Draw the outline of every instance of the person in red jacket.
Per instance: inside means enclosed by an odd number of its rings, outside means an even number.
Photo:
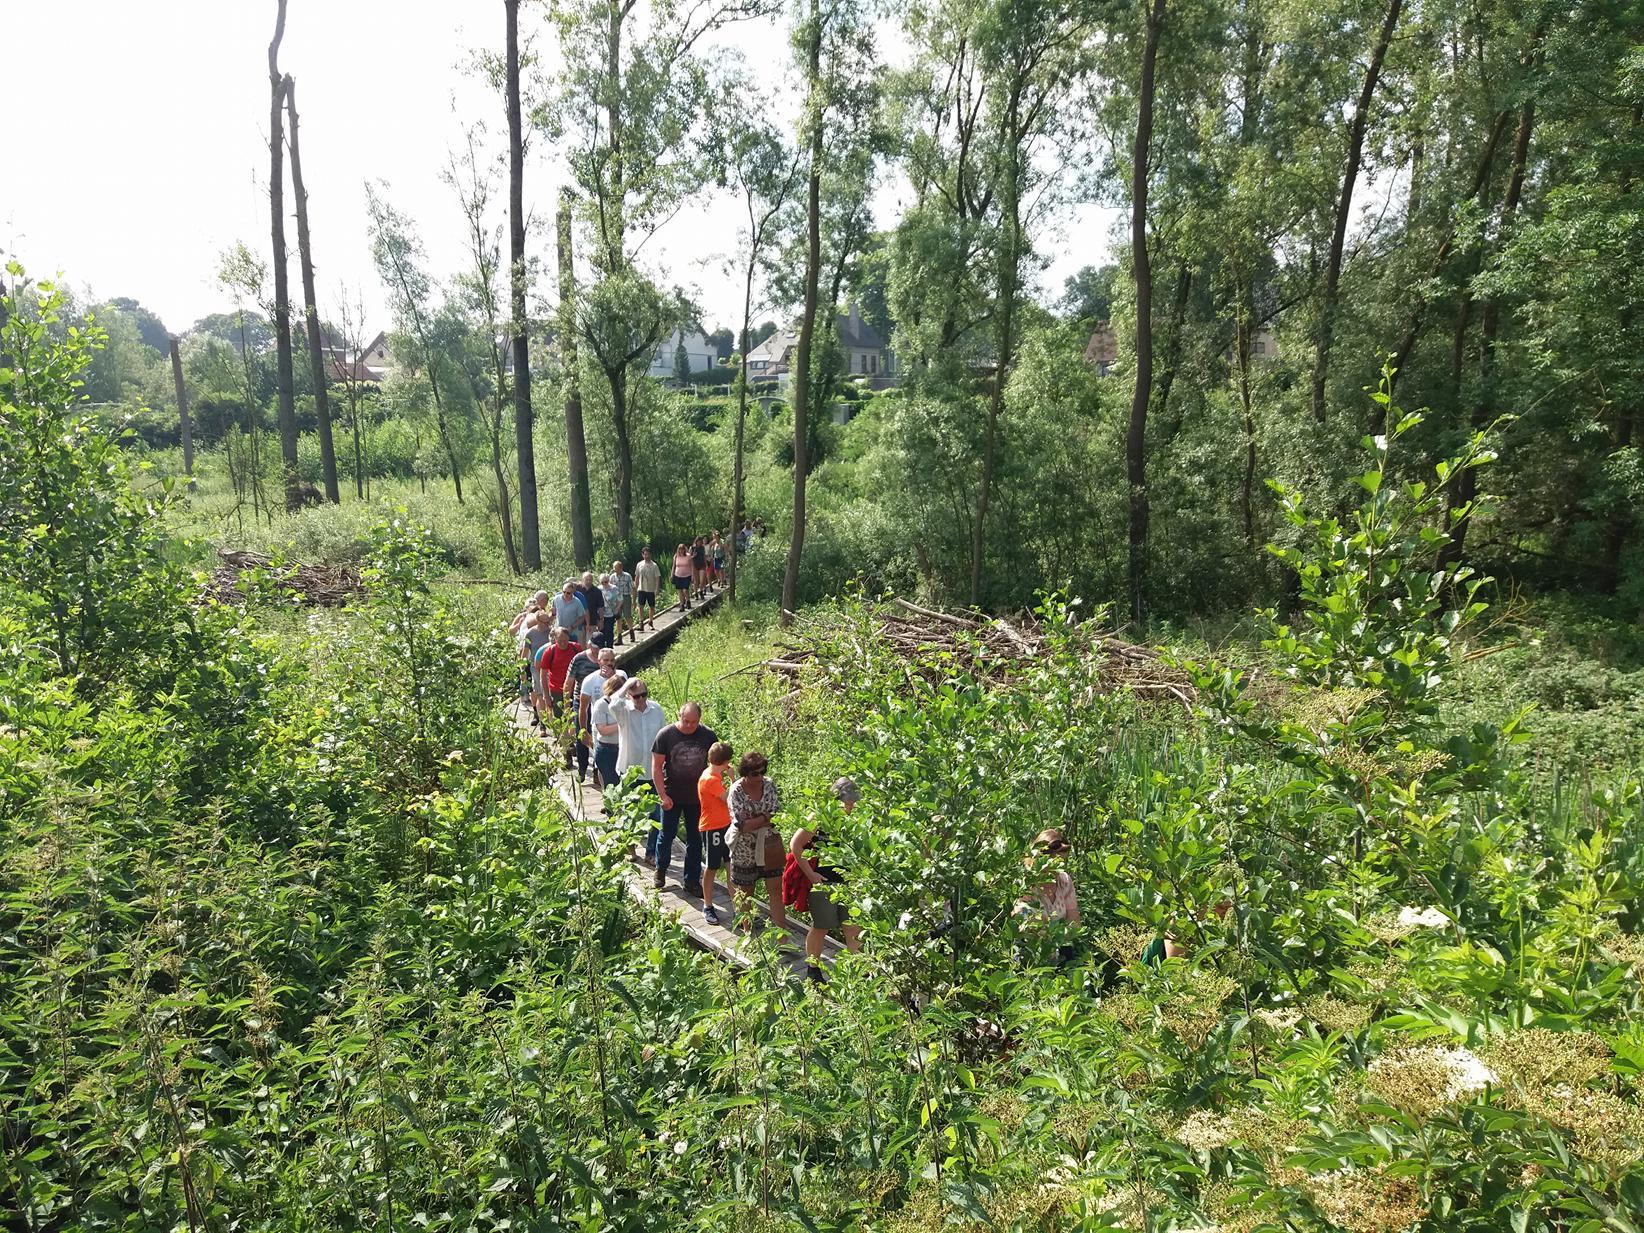
[[[555,628],[553,639],[539,650],[536,661],[540,677],[547,694],[550,709],[555,716],[562,715],[567,675],[572,661],[581,650],[581,644],[571,639],[570,632],[565,626]]]

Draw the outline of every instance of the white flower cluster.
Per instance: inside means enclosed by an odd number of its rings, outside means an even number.
[[[1209,1151],[1227,1146],[1235,1137],[1236,1133],[1233,1121],[1230,1117],[1202,1110],[1190,1114],[1176,1129],[1173,1136],[1177,1141],[1194,1150]]]
[[[1488,1085],[1499,1083],[1499,1076],[1477,1056],[1464,1047],[1417,1046],[1392,1054],[1385,1054],[1371,1061],[1368,1068],[1373,1087],[1386,1087],[1396,1092],[1402,1080],[1420,1075],[1424,1082],[1436,1077],[1439,1086],[1424,1094],[1428,1103],[1441,1106],[1463,1101],[1483,1091]]]
[[[1450,918],[1440,909],[1430,907],[1418,909],[1413,907],[1405,906],[1398,913],[1397,924],[1405,929],[1428,928],[1442,928],[1450,925]]]

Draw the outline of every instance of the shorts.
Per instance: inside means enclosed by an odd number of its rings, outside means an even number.
[[[733,885],[748,888],[761,881],[781,877],[784,850],[781,837],[774,827],[763,827],[754,831],[739,831],[731,849],[731,878]]]
[[[646,609],[654,609],[656,600],[656,593],[651,591],[637,590],[635,594],[635,604],[637,608]]]
[[[675,588],[682,591],[689,590],[693,584],[693,575],[674,575],[672,580]]]
[[[630,596],[625,594],[620,599],[616,611],[616,619],[623,621],[631,619],[633,601]]]
[[[729,827],[720,827],[700,832],[706,867],[710,870],[716,870],[726,867],[730,860],[730,847],[726,838]]]
[[[848,917],[848,909],[834,904],[824,885],[817,885],[810,888],[808,896],[808,908],[812,926],[817,929],[830,930],[839,930]]]
[[[540,669],[536,663],[529,664],[530,682],[530,689],[533,694],[542,693],[542,685]]]

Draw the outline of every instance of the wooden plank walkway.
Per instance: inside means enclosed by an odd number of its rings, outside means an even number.
[[[724,888],[723,876],[715,883],[716,908],[723,923],[715,926],[702,917],[700,890],[688,895],[679,883],[685,852],[685,843],[675,840],[667,888],[654,888],[654,869],[644,864],[638,845],[629,846],[626,879],[629,894],[636,901],[672,917],[691,941],[736,967],[746,969],[754,964],[757,952],[746,933],[727,926],[734,921],[734,907]],[[579,785],[573,773],[558,768],[562,756],[558,747],[548,747],[541,756],[544,764],[553,768],[556,787],[567,810],[593,833],[603,833],[607,824],[601,792],[591,783]],[[725,592],[720,587],[682,613],[676,604],[636,641],[614,649],[619,668],[643,657],[668,640],[689,620],[710,610]],[[776,938],[781,957],[797,977],[804,977],[805,923],[790,913],[787,926]],[[520,700],[509,707],[514,726],[523,736],[541,740],[530,731],[530,709]],[[824,965],[830,965],[841,947],[830,935],[823,949]],[[769,908],[762,900],[759,904],[760,924],[770,931]]]

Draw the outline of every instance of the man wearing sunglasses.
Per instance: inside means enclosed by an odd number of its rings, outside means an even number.
[[[618,731],[618,757],[616,771],[619,781],[627,780],[630,769],[638,769],[641,775],[635,782],[635,790],[655,795],[650,781],[652,748],[658,735],[669,721],[660,704],[649,700],[648,687],[643,677],[636,676],[628,680],[611,698],[609,709]],[[660,820],[659,810],[646,842],[645,863],[654,867]]]

